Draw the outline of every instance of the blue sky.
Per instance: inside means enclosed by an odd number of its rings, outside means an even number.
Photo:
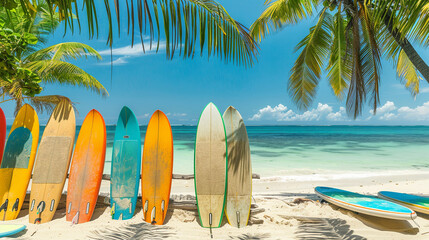
[[[334,96],[324,75],[320,84],[317,97],[308,112],[298,111],[289,97],[286,88],[291,68],[297,56],[293,48],[308,32],[316,19],[310,19],[296,25],[286,27],[284,30],[270,35],[261,42],[258,61],[251,69],[231,64],[226,64],[218,59],[197,56],[193,59],[185,59],[176,56],[173,60],[166,60],[163,47],[156,55],[154,51],[141,52],[141,45],[136,44],[134,49],[130,49],[131,37],[126,35],[126,20],[123,12],[122,20],[121,38],[115,37],[114,44],[114,56],[113,83],[110,78],[110,50],[106,45],[107,25],[101,24],[99,38],[89,40],[87,32],[83,30],[81,36],[77,33],[63,36],[64,28],[60,26],[47,45],[69,41],[78,41],[88,44],[100,52],[104,58],[101,62],[91,59],[73,62],[98,79],[109,90],[110,96],[103,98],[90,91],[76,87],[53,85],[45,85],[43,94],[60,94],[68,97],[75,102],[78,110],[77,122],[81,123],[88,112],[95,107],[103,115],[107,124],[114,124],[122,106],[127,105],[134,111],[141,125],[147,124],[152,113],[158,109],[168,114],[172,124],[196,124],[200,113],[208,102],[214,102],[222,112],[230,105],[236,107],[242,115],[247,125],[274,124],[278,125],[295,124],[310,124],[314,125],[333,124],[347,124],[372,125],[394,124],[429,125],[429,84],[425,81],[421,81],[421,93],[414,99],[402,85],[397,77],[392,63],[384,61],[381,77],[380,108],[376,116],[371,116],[370,107],[365,107],[363,116],[354,121],[347,118],[344,109],[345,103],[337,100]],[[236,0],[232,1],[222,0],[220,2],[236,20],[249,27],[264,9],[263,0]],[[12,124],[14,105],[9,103],[1,106],[5,112],[8,124]],[[418,47],[418,53],[429,63],[429,51]],[[45,124],[50,116],[40,113],[40,123]],[[98,13],[104,14],[104,9]],[[117,31],[116,24],[113,29]]]

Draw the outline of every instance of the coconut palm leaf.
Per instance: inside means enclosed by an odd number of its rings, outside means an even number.
[[[70,63],[65,62],[58,60],[36,60],[24,64],[24,68],[25,67],[37,73],[41,80],[46,83],[57,83],[76,86],[80,86],[84,87],[104,96],[108,95],[107,91],[101,83],[99,82],[92,76],[80,68]]]
[[[420,17],[411,35],[415,36],[415,37],[422,45],[427,46],[429,45],[429,2],[424,6],[423,5],[422,10],[420,16]]]
[[[85,44],[76,42],[68,42],[64,43],[60,43],[37,51],[33,53],[26,57],[23,61],[28,62],[42,60],[55,60],[62,61],[75,60],[82,57],[86,58],[90,57],[94,57],[100,60],[102,59],[101,55],[97,51],[91,47]]]
[[[60,101],[65,101],[69,102],[74,106],[70,99],[64,96],[58,95],[49,95],[45,96],[41,96],[31,97],[26,98],[30,103],[36,110],[37,112],[41,112],[42,113],[45,111],[49,113],[50,113],[54,110],[58,103],[62,102]]]
[[[379,33],[379,38],[382,46],[382,51],[386,57],[391,60],[393,64],[396,64],[397,75],[406,88],[409,90],[414,98],[419,92],[419,81],[423,79],[420,75],[415,65],[411,62],[406,53],[402,50],[400,46],[386,29],[384,26],[377,30]]]
[[[419,83],[422,78],[415,67],[411,62],[408,57],[403,50],[401,50],[398,57],[397,64],[397,73],[407,89],[410,90],[411,94],[415,97],[419,92]]]
[[[274,1],[270,0],[266,0],[265,5],[269,5],[266,9],[256,21],[252,24],[251,29],[251,35],[256,39],[260,41],[271,31],[275,31],[281,29],[284,25],[297,23],[299,21],[310,16],[312,16],[316,6],[319,1],[317,0],[278,0]]]
[[[352,66],[350,55],[346,54],[346,45],[347,45],[345,33],[345,27],[346,21],[340,11],[335,14],[332,32],[334,36],[333,43],[331,47],[331,53],[327,69],[329,70],[328,77],[331,86],[334,92],[335,96],[342,100],[349,85],[351,77],[351,72]]]
[[[380,84],[379,70],[381,67],[380,52],[378,43],[375,37],[376,35],[374,31],[374,21],[371,17],[371,14],[367,7],[366,3],[360,3],[359,19],[361,19],[361,23],[363,35],[363,53],[362,57],[363,63],[363,72],[365,80],[365,86],[367,93],[370,93],[370,102],[372,102],[373,113],[376,114],[377,107],[379,103],[379,82]]]
[[[166,52],[168,58],[172,58],[177,51],[186,58],[194,56],[196,46],[200,45],[201,53],[207,47],[208,56],[213,55],[221,57],[226,61],[230,61],[247,66],[252,65],[258,53],[257,44],[249,34],[249,30],[233,19],[221,5],[213,0],[125,0],[125,4],[120,5],[118,0],[113,2],[118,22],[118,30],[120,30],[120,20],[119,15],[122,8],[126,7],[128,18],[127,23],[132,35],[131,44],[134,45],[134,29],[138,28],[141,43],[145,49],[142,35],[149,29],[150,48],[154,39],[157,43],[157,51],[162,31],[166,41]],[[78,12],[76,1],[72,0],[49,1],[49,10],[52,15],[57,10],[60,19],[64,22],[66,29],[74,30],[73,12]],[[82,0],[82,6],[86,11],[86,17],[88,24],[88,30],[90,37],[98,36],[99,21],[97,14],[101,5],[96,5],[94,0]],[[113,20],[111,6],[112,1],[104,0],[104,6],[107,16],[109,30],[107,42],[111,47],[113,43]],[[27,11],[31,11],[27,4],[35,2],[30,0],[20,0],[26,3],[21,6]],[[164,29],[159,28],[163,20]],[[76,15],[77,20],[80,16]]]
[[[302,49],[302,50],[292,69],[288,84],[288,90],[294,101],[300,109],[305,109],[310,106],[316,93],[316,88],[320,79],[322,69],[324,62],[327,58],[329,51],[330,44],[332,41],[330,29],[332,22],[332,16],[326,12],[326,7],[321,13],[318,21],[316,25],[310,29],[310,33],[296,46],[296,50]]]
[[[374,9],[372,15],[375,20],[383,23],[386,19],[398,32],[401,33],[401,37],[403,38],[407,37],[411,39],[419,38],[423,37],[427,39],[427,35],[422,35],[418,34],[423,30],[417,28],[416,23],[421,19],[425,19],[426,17],[424,13],[428,7],[428,0],[416,0],[412,1],[402,0],[378,0],[374,1],[371,1]]]
[[[361,114],[362,108],[362,104],[365,99],[366,95],[365,90],[365,84],[363,72],[363,68],[361,47],[360,26],[360,21],[357,10],[357,6],[355,3],[353,10],[353,16],[350,21],[350,29],[352,37],[351,43],[352,43],[351,49],[352,53],[352,72],[348,95],[346,101],[346,109],[348,114],[354,118]]]

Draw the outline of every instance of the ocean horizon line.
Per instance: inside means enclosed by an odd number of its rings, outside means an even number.
[[[313,125],[300,124],[280,125],[272,124],[250,125],[246,125],[246,127],[429,127],[429,122],[427,125],[421,124],[416,125],[398,124],[390,124],[382,125],[374,124],[362,125],[348,124],[350,125],[342,124],[329,124],[323,125],[325,124]],[[172,127],[197,127],[197,125],[195,124],[171,124]],[[106,127],[109,127],[116,126],[116,124],[106,124]],[[142,124],[144,125],[139,125],[139,127],[147,127],[147,124]],[[41,124],[38,126],[43,127],[47,126],[45,125],[47,124]],[[76,126],[82,126],[82,122],[81,124],[76,124]],[[7,127],[9,128],[13,126],[8,124]]]

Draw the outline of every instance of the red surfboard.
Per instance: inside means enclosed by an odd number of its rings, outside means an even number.
[[[6,121],[4,113],[2,109],[0,107],[0,165],[2,160],[4,149],[4,147],[6,139]]]

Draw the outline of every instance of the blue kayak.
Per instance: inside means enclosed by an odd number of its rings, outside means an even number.
[[[411,220],[417,217],[416,213],[412,210],[406,207],[397,204],[392,202],[381,199],[374,196],[364,195],[339,189],[327,187],[316,187],[315,191],[317,195],[326,201],[343,208],[356,212],[374,216],[379,217],[391,219],[402,220]]]

